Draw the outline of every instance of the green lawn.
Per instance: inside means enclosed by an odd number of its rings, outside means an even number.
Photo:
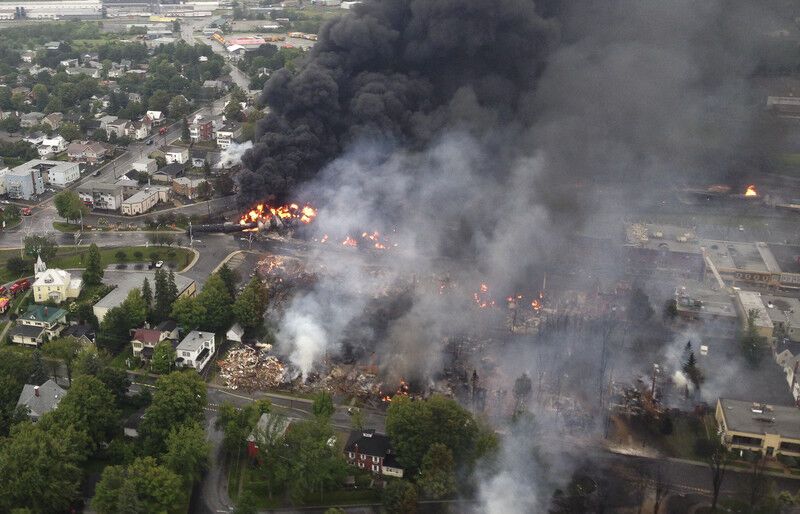
[[[673,433],[664,437],[664,446],[671,456],[687,459],[698,460],[698,456],[694,454],[695,441],[700,438],[708,438],[707,431],[714,435],[716,429],[713,415],[709,414],[704,417],[701,423],[696,424],[692,424],[688,418],[681,416],[673,418]]]
[[[130,345],[126,345],[123,351],[114,357],[110,364],[110,366],[115,368],[128,370],[129,368],[126,365],[126,359],[130,358],[135,367],[130,369],[135,369],[139,363],[138,359],[133,359],[132,349]]]
[[[194,255],[192,251],[183,248],[160,246],[145,247],[141,246],[128,246],[126,247],[112,247],[100,248],[101,262],[104,267],[113,264],[117,264],[121,262],[132,263],[145,263],[154,260],[163,260],[167,265],[174,264],[176,270],[180,270],[190,263]],[[72,268],[85,268],[85,258],[88,252],[88,246],[70,247],[60,247],[57,251],[56,257],[47,263],[48,267],[65,269]],[[32,265],[30,271],[23,275],[12,274],[6,267],[6,262],[12,257],[20,255],[20,250],[0,250],[0,284],[4,284],[33,274]],[[119,259],[116,254],[121,251],[125,253],[125,259]],[[135,256],[137,251],[142,253],[142,258]]]
[[[61,232],[72,233],[80,231],[80,225],[71,223],[61,222],[55,221],[57,222],[53,222],[53,228]]]

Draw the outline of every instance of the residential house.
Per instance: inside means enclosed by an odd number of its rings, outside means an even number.
[[[98,142],[83,141],[70,143],[67,148],[67,155],[70,160],[80,162],[84,162],[90,164],[94,164],[104,159],[107,154],[107,150],[105,146]]]
[[[787,338],[780,341],[776,342],[774,357],[776,362],[783,370],[790,391],[797,405],[800,406],[800,366],[800,343],[792,341]]]
[[[70,67],[65,69],[65,74],[72,76],[81,75],[85,75],[92,78],[100,78],[101,74],[101,70],[95,68],[79,67]]]
[[[125,215],[134,215],[143,214],[147,212],[160,202],[165,202],[169,201],[170,195],[170,188],[161,186],[149,186],[131,196],[123,201],[121,205],[121,212]]]
[[[160,331],[161,331],[165,338],[172,340],[177,341],[179,337],[179,329],[176,321],[169,319],[161,322],[155,328]]]
[[[730,450],[737,450],[753,452],[768,457],[783,455],[796,458],[800,457],[800,410],[795,407],[790,407],[719,398],[717,402],[715,415],[718,426],[717,432],[723,445]]]
[[[54,380],[50,379],[41,385],[29,384],[25,384],[18,400],[17,405],[25,408],[31,421],[36,422],[44,415],[55,410],[58,405],[67,392],[59,386]]]
[[[179,367],[192,367],[201,372],[210,361],[215,352],[215,334],[211,332],[204,332],[195,330],[186,335],[176,349],[177,354],[176,363]]]
[[[258,456],[259,446],[264,444],[267,436],[279,437],[283,437],[292,423],[297,419],[279,414],[280,413],[268,412],[261,415],[256,425],[247,438],[247,453],[250,458],[255,458]]]
[[[82,324],[72,323],[61,332],[61,337],[71,337],[77,339],[82,345],[86,346],[95,344],[96,334],[95,328],[88,324]]]
[[[67,141],[61,136],[59,135],[52,138],[45,138],[37,149],[39,156],[43,158],[53,157],[53,156],[66,150],[68,145]]]
[[[157,162],[153,159],[149,158],[145,158],[140,160],[136,161],[132,164],[132,168],[137,171],[141,172],[145,172],[149,174],[152,174],[157,171]]]
[[[131,92],[129,93],[128,94],[128,101],[130,102],[141,103],[142,101],[142,97],[139,93]]]
[[[165,159],[167,164],[176,163],[181,164],[185,164],[189,159],[189,152],[188,148],[182,147],[169,146],[161,149],[163,151]]]
[[[148,110],[145,114],[152,122],[154,126],[161,125],[166,122],[166,118],[161,111],[156,111]]]
[[[113,123],[119,119],[115,116],[108,115],[104,115],[100,117],[99,116],[98,120],[100,123],[99,129],[100,127],[100,129],[108,131],[108,124]]]
[[[244,335],[244,330],[240,324],[237,322],[232,326],[230,327],[226,333],[226,340],[230,342],[234,342],[241,343]]]
[[[40,112],[32,112],[21,115],[20,120],[20,126],[27,129],[39,125],[44,118],[44,114]]]
[[[177,178],[183,176],[185,171],[183,165],[176,162],[174,162],[158,170],[152,174],[152,182],[170,184]]]
[[[36,52],[32,50],[24,50],[20,55],[21,60],[24,62],[28,63],[32,63],[36,56]]]
[[[11,93],[12,97],[15,96],[21,96],[26,98],[30,96],[31,92],[31,88],[24,86],[16,86],[11,89]],[[23,78],[20,75],[19,78]]]
[[[17,319],[17,324],[8,331],[12,342],[32,346],[37,346],[43,342],[45,337],[50,338],[58,337],[66,324],[66,316],[67,312],[63,309],[44,305],[30,304],[27,309],[26,312]]]
[[[44,182],[41,170],[35,167],[29,167],[28,163],[11,169],[6,175],[6,179],[7,193],[10,198],[18,199],[29,200],[44,192]]]
[[[352,431],[344,448],[345,455],[347,462],[360,468],[369,470],[375,474],[403,478],[403,469],[396,460],[396,455],[392,448],[388,436],[377,433],[374,429],[359,431]]]
[[[141,288],[144,279],[147,278],[152,287],[155,283],[155,273],[150,271],[131,271],[123,274],[123,277],[115,277],[114,281],[106,279],[106,283],[115,285],[115,288],[93,306],[93,311],[99,322],[102,321],[109,310],[122,304],[131,290],[135,288]],[[178,298],[189,297],[195,297],[197,290],[196,283],[191,279],[179,274],[175,274],[174,276],[178,292]]]
[[[79,66],[79,62],[78,58],[69,58],[67,59],[61,60],[59,64],[65,68],[71,68]]]
[[[134,331],[131,341],[133,356],[147,360],[151,359],[155,346],[163,341],[168,340],[164,333],[158,329],[140,328]]]
[[[82,288],[82,278],[78,277],[73,278],[71,273],[67,271],[59,269],[48,269],[39,256],[35,266],[35,280],[32,286],[35,303],[42,303],[50,301],[59,304],[65,300],[78,297]]]
[[[222,149],[226,149],[241,136],[241,124],[234,122],[228,122],[217,130],[215,136],[218,147]]]
[[[29,134],[23,138],[23,142],[24,141],[30,144],[35,147],[37,147],[42,144],[42,143],[47,136],[43,133],[38,131]]]
[[[78,188],[78,193],[85,204],[95,209],[112,210],[112,211],[120,209],[123,201],[123,187],[115,184],[106,184],[93,181],[89,183],[82,185]]]
[[[201,168],[208,164],[212,164],[212,156],[216,156],[218,154],[215,152],[211,152],[207,149],[193,148],[190,153],[191,166],[197,168]]]
[[[64,116],[61,112],[54,112],[45,116],[42,120],[42,125],[46,125],[52,130],[57,130],[60,126],[63,120]]]
[[[45,50],[51,51],[55,51],[59,50],[62,44],[60,41],[51,41],[53,42],[49,42],[44,45]]]
[[[56,73],[53,69],[45,66],[41,66],[37,64],[33,64],[28,70],[28,74],[32,77],[36,77],[42,73],[46,73],[52,76]]]
[[[9,167],[0,167],[0,196],[8,193],[7,185],[7,176],[11,170]]]
[[[217,92],[224,91],[226,85],[222,81],[216,80],[207,80],[203,82],[202,88],[211,92]]]
[[[174,193],[185,197],[191,200],[195,199],[201,191],[205,184],[209,184],[207,180],[203,178],[198,178],[180,177],[173,180],[172,185],[172,189]]]
[[[190,138],[192,142],[205,141],[209,141],[213,139],[213,124],[212,120],[199,118],[194,120],[194,122],[189,125]]]
[[[124,137],[128,137],[130,135],[133,128],[133,125],[130,120],[118,118],[114,121],[106,124],[106,130],[110,138],[113,134],[118,138]]]

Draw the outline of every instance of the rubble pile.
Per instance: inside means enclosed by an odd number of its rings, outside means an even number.
[[[295,294],[295,289],[309,288],[316,282],[317,278],[316,274],[309,272],[301,260],[283,256],[269,255],[257,262],[256,267],[257,272],[263,279],[270,292],[270,298],[273,306],[281,306]]]
[[[276,357],[249,347],[241,345],[231,349],[224,360],[219,361],[220,377],[224,384],[232,389],[261,390],[290,384],[296,377],[294,372]]]
[[[321,381],[322,387],[336,394],[351,397],[357,397],[362,400],[367,400],[373,398],[377,398],[381,396],[381,383],[375,373],[353,366],[348,366],[334,365],[331,370]]]

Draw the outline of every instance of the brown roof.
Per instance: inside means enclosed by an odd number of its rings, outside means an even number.
[[[137,341],[144,343],[157,344],[161,339],[161,332],[158,330],[141,328],[134,331],[132,340]]]

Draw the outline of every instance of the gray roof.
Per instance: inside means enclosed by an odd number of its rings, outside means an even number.
[[[39,397],[35,393],[35,385],[31,384],[26,384],[21,393],[17,405],[23,405],[28,408],[32,417],[37,418],[55,409],[65,394],[65,391],[52,380],[48,380],[39,387]]]
[[[742,432],[760,434],[778,434],[786,438],[800,439],[800,408],[775,405],[764,405],[758,403],[719,398],[726,425],[728,430]],[[763,410],[757,413],[753,410]]]
[[[247,441],[255,442],[257,438],[260,439],[266,432],[272,432],[276,435],[283,436],[292,422],[296,420],[296,418],[289,417],[276,413],[263,413],[259,419],[257,425],[251,432],[247,438]]]
[[[12,338],[18,335],[24,337],[26,337],[38,339],[41,335],[45,328],[32,325],[27,325],[17,324],[9,329],[8,335]]]
[[[131,290],[142,287],[144,278],[147,278],[152,287],[155,282],[155,272],[145,271],[139,272],[129,272],[114,274],[113,281],[107,280],[108,285],[116,285],[115,289],[108,294],[95,304],[96,307],[110,309],[119,305],[124,301]],[[194,281],[191,279],[175,273],[175,281],[179,295],[189,288]]]
[[[195,352],[201,349],[206,341],[214,341],[214,333],[195,330],[186,335],[186,337],[181,341],[176,350],[181,351],[186,351]]]

